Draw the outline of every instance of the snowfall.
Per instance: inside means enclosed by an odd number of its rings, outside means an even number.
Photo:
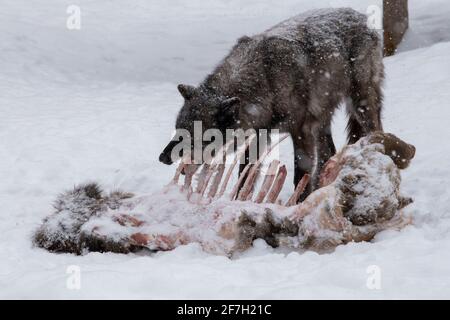
[[[83,182],[98,180],[106,190],[119,188],[141,194],[159,190],[170,180],[176,168],[158,163],[158,155],[174,131],[174,120],[183,100],[175,88],[178,83],[198,84],[241,36],[256,34],[293,15],[313,8],[350,6],[364,13],[382,5],[378,0],[344,0],[328,1],[287,0],[283,1],[255,0],[139,0],[133,1],[103,0],[51,1],[1,0],[0,25],[2,36],[0,45],[0,298],[7,299],[112,299],[117,298],[132,299],[315,299],[450,298],[450,110],[450,3],[446,0],[410,0],[410,29],[397,55],[385,59],[386,66],[384,128],[417,147],[417,154],[409,169],[403,172],[403,193],[412,196],[416,202],[405,210],[414,217],[414,224],[401,231],[384,231],[371,242],[347,244],[328,254],[284,252],[272,248],[260,239],[250,250],[232,259],[207,254],[194,244],[180,247],[171,252],[129,254],[91,253],[81,256],[51,253],[32,246],[31,237],[43,218],[52,212],[52,202],[59,193]],[[334,116],[333,131],[338,147],[345,143],[345,114],[341,111]],[[81,28],[73,30],[67,27],[69,5],[77,5],[81,11]],[[287,164],[291,180],[293,152],[288,141],[283,144],[283,162]],[[70,285],[74,270],[79,271],[79,286]]]

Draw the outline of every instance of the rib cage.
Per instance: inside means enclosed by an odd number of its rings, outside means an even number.
[[[256,190],[256,183],[261,173],[261,168],[265,160],[275,148],[289,136],[284,134],[280,139],[269,147],[254,164],[247,164],[237,181],[230,190],[228,186],[231,176],[236,167],[238,160],[246,150],[255,136],[248,137],[243,148],[235,154],[233,161],[227,168],[225,164],[227,156],[225,150],[229,147],[229,143],[225,145],[211,162],[201,165],[189,164],[185,159],[181,159],[171,184],[179,184],[181,174],[184,170],[184,181],[183,188],[189,191],[189,198],[196,202],[210,202],[223,196],[229,190],[229,200],[250,201],[257,203],[276,203],[283,205],[279,199],[278,199],[286,180],[287,172],[285,165],[280,165],[280,160],[273,160],[269,165],[263,181],[258,190]],[[300,181],[296,187],[294,192],[284,206],[293,206],[297,204],[298,200],[306,188],[309,182],[309,175],[305,175]],[[221,156],[225,163],[218,163]],[[191,182],[197,181],[195,189]]]

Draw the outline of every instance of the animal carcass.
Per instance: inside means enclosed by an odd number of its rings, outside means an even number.
[[[236,160],[230,165],[214,163],[200,167],[181,163],[172,182],[157,193],[138,196],[118,191],[106,194],[95,184],[80,186],[59,196],[55,204],[55,212],[46,218],[34,236],[34,243],[38,246],[54,252],[69,252],[79,254],[90,251],[129,253],[146,248],[155,251],[171,250],[178,246],[190,243],[199,243],[205,251],[216,254],[231,256],[234,252],[247,250],[255,239],[261,238],[274,247],[281,246],[293,249],[329,250],[344,243],[370,240],[380,231],[391,228],[401,228],[411,223],[411,219],[402,215],[401,209],[413,201],[400,195],[400,169],[406,168],[415,154],[415,148],[391,134],[376,132],[343,149],[328,161],[320,175],[320,188],[307,197],[301,204],[296,203],[308,183],[309,176],[304,175],[290,198],[284,202],[278,199],[286,177],[286,167],[275,160],[270,163],[261,182],[257,179],[263,165],[264,156],[255,164],[247,166],[245,173],[231,190],[227,187],[230,176],[236,166]],[[185,171],[184,184],[180,185],[181,171]]]

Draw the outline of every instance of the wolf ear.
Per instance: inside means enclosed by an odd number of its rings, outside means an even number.
[[[179,84],[177,88],[181,95],[187,100],[191,99],[195,92],[195,87],[189,85]]]

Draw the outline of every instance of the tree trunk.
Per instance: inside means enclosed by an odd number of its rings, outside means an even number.
[[[384,39],[384,55],[389,56],[394,55],[396,51],[398,46],[402,40],[405,33],[408,28],[409,24],[408,15],[408,0],[383,0],[383,17]]]

